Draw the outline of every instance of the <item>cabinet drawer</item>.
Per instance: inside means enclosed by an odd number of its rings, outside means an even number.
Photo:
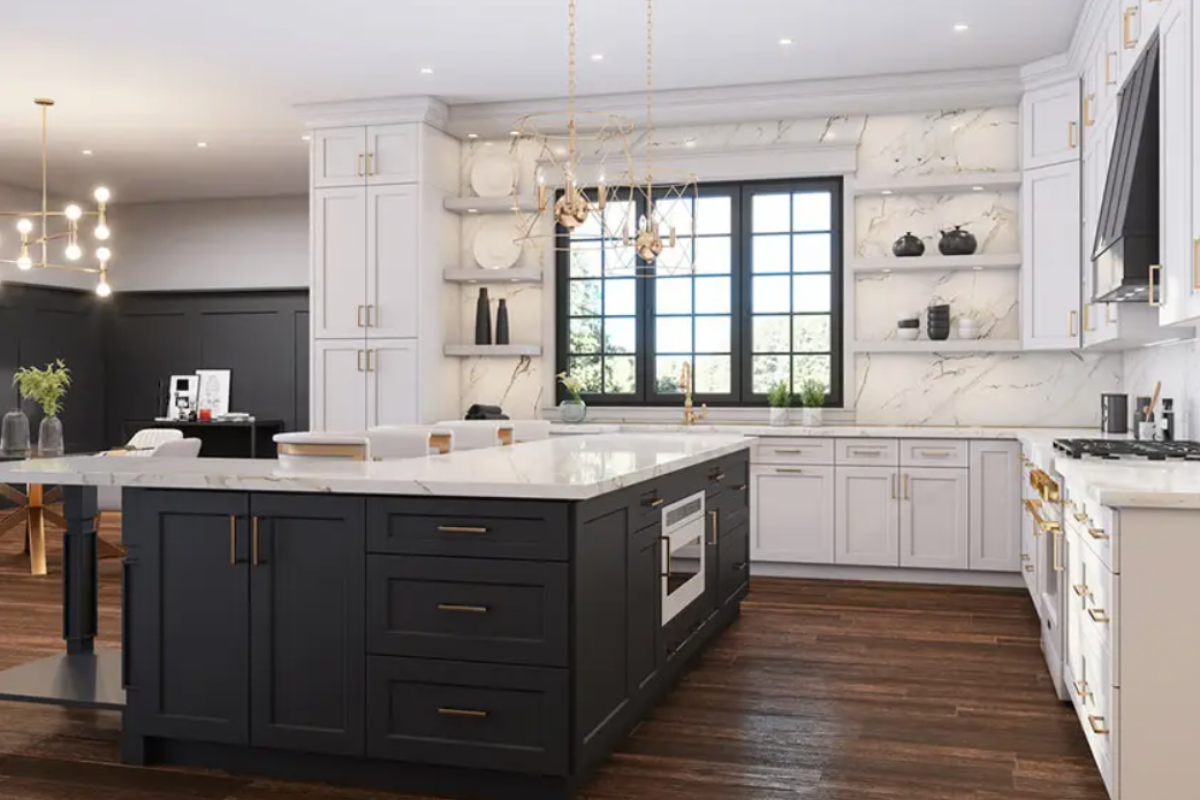
[[[898,440],[880,439],[838,439],[835,445],[835,464],[840,466],[844,465],[867,466],[897,466],[899,462],[899,444]]]
[[[718,558],[718,597],[721,605],[736,597],[749,580],[749,524],[742,524],[732,530],[720,540]]]
[[[938,440],[900,440],[900,462],[902,466],[943,467],[967,468],[969,464],[969,454],[968,443],[964,441]]]
[[[748,481],[748,461],[745,456],[739,456],[735,458],[727,458],[714,465],[704,467],[705,477],[710,495],[717,493],[731,493],[739,490],[745,493]]]
[[[1067,666],[1064,671],[1073,706],[1080,724],[1083,729],[1095,762],[1110,793],[1112,788],[1112,766],[1114,762],[1115,738],[1114,720],[1097,712],[1092,704],[1093,698],[1079,674],[1075,673],[1072,667]],[[1110,708],[1116,709],[1118,691],[1113,689]]]
[[[568,770],[569,715],[567,670],[379,657],[370,657],[367,672],[367,751],[368,757],[477,768],[564,776]]]
[[[567,666],[568,568],[566,564],[457,558],[371,556],[368,565],[367,651],[376,655],[392,655],[552,666]]]
[[[811,465],[832,465],[834,461],[834,439],[824,439],[772,437],[763,437],[756,444],[753,455],[754,464]]]
[[[1120,572],[1117,544],[1117,515],[1112,510],[1081,499],[1074,499],[1083,495],[1069,491],[1068,495],[1071,499],[1063,509],[1068,525],[1074,528],[1080,533],[1083,545],[1095,554],[1115,574]]]
[[[569,529],[567,504],[495,501],[470,499],[395,499],[369,498],[368,503],[368,551],[378,553],[414,555],[431,555],[534,560],[566,560],[568,556]]]
[[[1081,626],[1085,633],[1108,649],[1116,651],[1116,627],[1119,614],[1119,581],[1087,546],[1080,547],[1078,543],[1081,537],[1073,531],[1073,546],[1079,550],[1080,575],[1077,583],[1072,583],[1070,596],[1074,600],[1082,600]]]

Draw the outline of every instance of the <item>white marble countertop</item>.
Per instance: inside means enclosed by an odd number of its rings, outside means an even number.
[[[1087,461],[1061,457],[1055,460],[1055,471],[1063,478],[1073,498],[1082,492],[1085,499],[1102,506],[1117,508],[1152,508],[1200,510],[1200,463],[1124,462]]]
[[[1007,440],[1014,439],[1044,441],[1048,444],[1057,438],[1101,438],[1100,432],[1092,428],[1028,428],[1012,427],[865,425],[790,426],[776,427],[764,425],[732,423],[700,424],[692,426],[652,423],[586,423],[576,425],[557,423],[551,426],[555,436],[631,433],[734,434],[757,437],[941,439]]]
[[[420,458],[375,462],[310,462],[284,466],[275,460],[132,458],[87,456],[0,463],[0,481],[37,484],[355,494],[584,500],[750,448],[753,440],[735,434],[686,436],[643,434],[619,434],[594,436],[560,437],[542,441]]]

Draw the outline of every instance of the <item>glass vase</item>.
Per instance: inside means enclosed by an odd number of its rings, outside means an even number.
[[[42,419],[39,427],[38,444],[38,456],[43,457],[58,457],[64,454],[64,449],[63,429],[61,421],[57,416],[47,416]]]
[[[0,429],[0,455],[11,457],[27,457],[30,453],[30,427],[29,420],[25,413],[18,408],[7,413],[3,419],[2,429]]]
[[[586,419],[587,411],[586,403],[581,400],[567,399],[559,403],[560,419],[563,423],[573,424],[577,424],[581,423]]]

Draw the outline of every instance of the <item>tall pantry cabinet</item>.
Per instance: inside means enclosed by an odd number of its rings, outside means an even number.
[[[443,356],[443,345],[456,327],[457,299],[442,278],[443,268],[457,258],[461,230],[459,216],[444,210],[444,198],[458,195],[460,143],[438,128],[445,118],[445,107],[431,100],[417,103],[407,99],[390,108],[383,104],[335,103],[305,108],[311,114],[310,223],[311,430],[321,431],[361,430],[375,426],[430,422],[458,415],[458,372]]]

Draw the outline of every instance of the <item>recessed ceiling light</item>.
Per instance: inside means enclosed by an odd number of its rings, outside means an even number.
[[[207,148],[208,146],[207,142],[197,142],[197,147],[203,149]]]
[[[881,194],[885,196],[889,196],[893,194],[893,190],[887,189],[883,190],[882,190]]]
[[[837,134],[834,130],[830,130],[825,133],[824,140],[837,140]]]
[[[84,156],[89,156],[93,155],[93,151],[89,149],[85,149],[81,151]]]
[[[975,186],[971,189],[976,192],[980,192],[984,191],[984,187],[982,186]]]
[[[983,267],[977,266],[972,267],[973,271],[982,271],[983,269]]]
[[[960,33],[968,31],[970,27],[967,23],[959,23],[955,24],[953,30],[956,32]]]
[[[475,214],[479,213],[478,209],[474,208],[468,208],[468,213],[471,214]]]
[[[894,271],[890,268],[885,268],[881,271],[885,274],[890,274]]]
[[[519,131],[515,130],[512,130],[508,133],[513,137],[518,137],[521,135]]]
[[[789,46],[793,44],[795,40],[786,37],[779,40],[779,44],[782,46]]]
[[[432,75],[434,72],[433,68],[429,67],[423,67],[418,71],[423,75]]]
[[[604,60],[604,55],[600,53],[595,53],[590,56],[592,61],[597,62]]]
[[[307,134],[301,136],[302,141],[311,141],[311,135]]]
[[[684,146],[687,148],[693,148],[697,146],[697,143],[695,139],[690,139],[684,142]]]
[[[467,138],[471,140],[479,139],[479,135],[476,133],[467,133]]]

